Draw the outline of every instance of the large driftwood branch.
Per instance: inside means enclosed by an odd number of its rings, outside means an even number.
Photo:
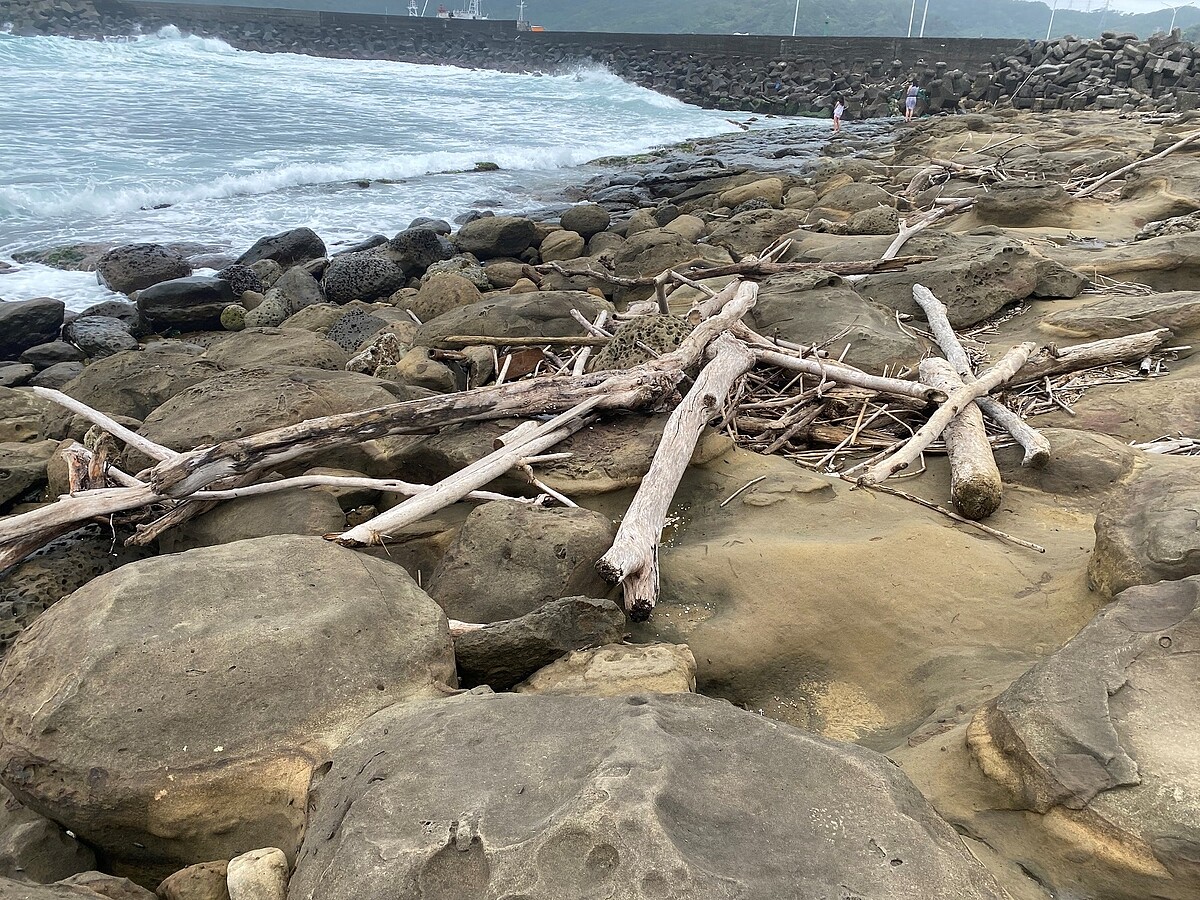
[[[963,516],[973,520],[985,519],[998,509],[1002,499],[1002,481],[987,436],[981,412],[977,405],[968,402],[961,412],[947,423],[943,433],[951,470],[951,499],[954,506]],[[965,384],[948,361],[930,357],[920,363],[920,373],[923,380],[951,393]]]
[[[1029,357],[1036,345],[1030,341],[1015,347],[1006,353],[993,367],[981,374],[975,382],[965,385],[952,393],[947,400],[913,436],[898,451],[872,466],[859,479],[866,485],[877,484],[912,464],[933,441],[942,433],[949,422],[978,397],[984,395],[1012,378]]]
[[[975,378],[971,361],[949,321],[947,308],[929,289],[917,283],[912,290],[914,299],[925,313],[931,332],[946,358],[962,380],[969,384]],[[1049,441],[1038,431],[1030,426],[1016,413],[995,399],[988,397],[978,397],[975,402],[984,414],[1006,430],[1025,449],[1022,466],[1042,466],[1048,461],[1051,447]]]
[[[873,391],[935,403],[943,401],[946,395],[936,387],[924,383],[871,375],[848,366],[840,365],[824,360],[802,358],[776,351],[754,347],[753,351],[758,361],[764,364],[825,379],[834,383],[858,387]]]
[[[910,225],[905,221],[901,222],[900,231],[881,257],[879,262],[885,262],[895,259],[900,250],[910,238],[941,220],[950,216],[964,211],[974,204],[974,198],[966,198],[945,206],[939,207],[929,212],[916,222]]]
[[[669,418],[650,467],[622,521],[612,547],[597,563],[598,572],[611,583],[622,583],[626,609],[633,620],[646,620],[657,602],[659,591],[658,547],[669,507],[704,427],[721,409],[734,383],[754,365],[754,355],[747,346],[726,333],[713,341],[715,357],[701,372],[691,390]]]
[[[102,429],[150,458],[160,460],[173,459],[181,455],[175,451],[151,441],[122,425],[103,413],[57,390],[41,387],[26,388],[35,395],[65,408],[91,421]]]
[[[1135,162],[1120,168],[1099,178],[1094,182],[1073,195],[1077,200],[1090,196],[1102,186],[1142,166],[1159,160],[1187,146],[1200,138],[1200,130],[1181,139],[1157,154]]]
[[[1070,372],[1135,360],[1140,360],[1171,339],[1172,332],[1165,328],[1117,338],[1106,339],[1061,348],[1054,346],[1045,347],[1034,353],[1012,380],[1013,385],[1023,384]]]
[[[466,497],[470,492],[490,482],[520,463],[523,458],[541,453],[582,428],[588,420],[587,415],[599,406],[602,398],[592,397],[544,424],[524,423],[508,435],[499,449],[387,511],[339,535],[328,535],[329,539],[348,546],[380,545],[392,533]]]

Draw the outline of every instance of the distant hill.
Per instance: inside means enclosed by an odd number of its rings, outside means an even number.
[[[550,0],[527,0],[526,18],[551,30],[668,33],[720,33],[791,34],[796,10],[795,0],[754,0],[740,3],[727,0]],[[935,37],[984,37],[1045,38],[1051,10],[1047,3],[1019,0],[930,0],[924,35]],[[809,36],[838,35],[906,36],[913,7],[909,0],[841,0],[835,4],[825,0],[800,0],[796,34]],[[1168,28],[1173,13],[1170,8],[1143,14],[1126,14],[1104,10],[1102,0],[1094,0],[1092,13],[1060,8],[1055,13],[1053,35],[1073,34],[1084,37],[1096,37],[1103,31],[1133,32],[1144,37]],[[492,17],[515,18],[512,0],[484,0],[485,9]],[[1175,20],[1176,27],[1200,26],[1200,8],[1180,7]],[[925,0],[917,0],[913,36],[918,35]]]

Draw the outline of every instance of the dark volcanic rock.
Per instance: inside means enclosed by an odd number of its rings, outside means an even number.
[[[151,243],[123,245],[107,252],[97,261],[97,275],[100,282],[114,292],[129,294],[161,282],[187,277],[192,274],[192,267],[181,253],[162,245]]]
[[[836,744],[715,700],[693,695],[610,698],[468,694],[435,702],[392,707],[373,716],[342,746],[321,786],[290,889],[292,896],[324,900],[381,900],[399,897],[614,898],[669,900],[880,897],[890,900],[1002,900],[1006,895],[898,769],[882,756],[850,744]]]
[[[220,318],[223,309],[237,300],[228,281],[214,277],[194,276],[159,283],[140,292],[137,298],[138,309],[151,328],[157,332],[174,331],[186,332],[221,329]]]
[[[20,355],[20,361],[31,365],[40,370],[65,362],[78,362],[84,358],[79,348],[69,343],[59,340],[31,347]]]
[[[131,335],[125,322],[119,319],[105,316],[83,316],[72,320],[64,329],[64,337],[91,358],[107,356],[125,350],[132,350],[138,348],[138,341]]]
[[[617,642],[624,636],[626,622],[625,613],[612,601],[580,597],[569,597],[551,601],[519,618],[496,622],[481,629],[463,632],[454,638],[455,653],[460,684],[465,688],[485,684],[496,690],[506,690],[570,651]]]
[[[61,301],[50,298],[38,298],[25,301],[0,302],[0,360],[15,360],[26,350],[37,345],[53,341],[58,338],[64,320],[65,304]]]
[[[538,239],[537,227],[533,221],[524,217],[502,216],[490,216],[477,219],[463,226],[453,238],[454,244],[462,251],[471,253],[480,259],[489,259],[499,257],[518,256],[536,244]]]
[[[330,261],[322,282],[325,296],[331,303],[344,304],[354,300],[370,301],[389,296],[404,286],[407,280],[404,270],[389,258],[369,251],[336,257]]]
[[[285,269],[298,264],[322,258],[326,255],[326,246],[318,235],[309,228],[298,228],[261,238],[248,250],[237,259],[236,264],[250,266],[263,259],[273,260]]]

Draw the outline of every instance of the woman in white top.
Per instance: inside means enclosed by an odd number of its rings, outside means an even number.
[[[835,99],[835,104],[833,110],[833,129],[834,133],[840,132],[841,123],[841,119],[844,113],[845,107],[842,99],[839,97]]]
[[[919,92],[919,88],[915,80],[910,82],[906,93],[905,106],[905,117],[907,121],[911,121],[915,113]]]

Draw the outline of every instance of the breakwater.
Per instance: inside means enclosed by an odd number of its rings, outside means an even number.
[[[836,97],[843,97],[852,119],[896,114],[905,83],[914,76],[923,87],[922,112],[954,111],[1007,103],[1024,110],[1109,108],[1127,111],[1172,111],[1195,108],[1200,100],[1200,51],[1174,34],[1142,40],[1133,35],[1106,34],[1098,41],[1068,37],[1048,42],[983,39],[827,38],[748,35],[668,35],[534,32],[519,30],[515,21],[477,21],[322,11],[119,0],[11,0],[2,14],[18,32],[100,36],[171,25],[225,40],[240,49],[466,66],[510,71],[557,70],[582,63],[601,64],[627,80],[702,107],[785,115],[827,115]]]

